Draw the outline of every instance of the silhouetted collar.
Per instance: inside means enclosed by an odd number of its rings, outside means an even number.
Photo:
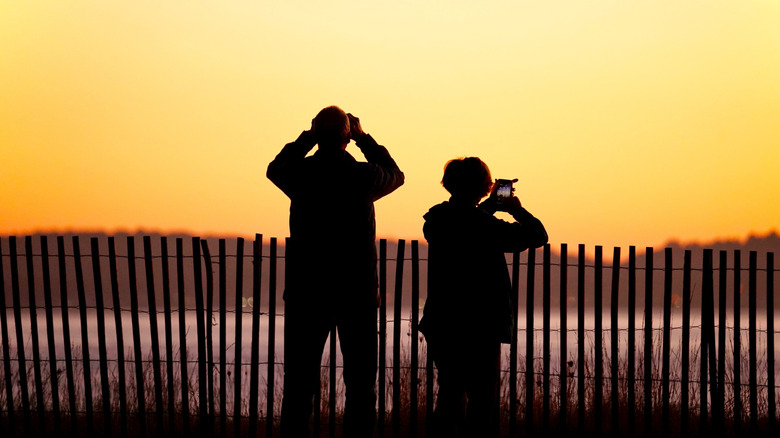
[[[317,148],[319,149],[312,155],[320,159],[331,160],[337,160],[356,161],[356,159],[348,152],[344,149],[321,149]]]
[[[451,196],[448,202],[452,205],[459,208],[476,208],[477,206],[477,202],[461,199],[463,198],[456,198],[455,196]]]

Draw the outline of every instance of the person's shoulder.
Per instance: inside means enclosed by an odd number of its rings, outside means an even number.
[[[428,212],[427,212],[422,216],[426,221],[431,220],[435,220],[440,217],[450,215],[453,210],[452,204],[448,201],[444,201],[429,208]]]

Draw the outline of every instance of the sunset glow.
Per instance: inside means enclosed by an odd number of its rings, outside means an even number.
[[[334,104],[359,117],[365,130],[386,146],[406,175],[406,185],[376,204],[379,236],[421,239],[422,214],[448,196],[439,183],[445,161],[458,156],[480,156],[496,178],[518,178],[517,193],[524,205],[545,223],[552,244],[659,245],[673,238],[686,241],[746,236],[780,228],[780,2],[768,0],[550,1],[249,1],[129,2],[77,1],[0,2],[0,234],[77,230],[130,230],[185,231],[202,234],[286,236],[289,201],[265,176],[266,167],[284,144],[295,139],[321,107]],[[360,151],[351,144],[347,150],[361,160]]]

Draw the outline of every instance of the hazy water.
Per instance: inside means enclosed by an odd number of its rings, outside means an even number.
[[[188,361],[187,366],[190,407],[195,410],[198,400],[198,364],[197,359],[198,345],[196,311],[186,311],[186,344]],[[79,395],[84,393],[81,321],[78,309],[69,309],[68,318],[78,409],[84,410],[86,400]],[[113,310],[106,310],[104,314],[110,390],[116,403],[118,380],[118,365],[117,334]],[[88,342],[93,397],[99,397],[100,388],[99,347],[97,309],[87,309]],[[131,312],[122,311],[122,339],[124,343],[125,374],[128,396],[134,398],[135,372]],[[251,359],[252,325],[252,313],[244,312],[242,322],[243,338],[241,356],[242,366],[242,400],[248,400],[250,389],[249,363]],[[259,408],[265,409],[265,384],[268,374],[268,317],[264,315],[260,317],[259,332]],[[57,367],[60,374],[59,385],[61,398],[66,391],[64,354],[66,347],[63,336],[63,320],[60,312],[54,312],[52,319]],[[227,342],[226,356],[227,372],[231,375],[227,385],[228,404],[232,406],[234,389],[235,327],[235,312],[229,312],[226,316]],[[48,344],[46,318],[43,309],[37,311],[39,347],[44,391],[50,391]],[[172,357],[174,361],[174,379],[175,399],[180,401],[181,372],[178,312],[172,315]],[[141,343],[141,354],[145,369],[152,359],[151,348],[151,334],[149,314],[142,311],[139,315],[139,331]],[[29,309],[23,309],[21,320],[24,336],[26,365],[29,370],[32,365],[32,342]],[[16,376],[19,366],[16,353],[16,333],[12,311],[7,314],[11,357],[11,372]],[[161,361],[166,361],[165,317],[158,313],[157,319]],[[219,366],[220,359],[218,313],[212,323],[215,367]],[[276,321],[277,327],[277,346],[276,361],[281,362],[284,318],[278,317]],[[32,392],[34,383],[32,372],[28,372],[28,386]],[[279,381],[282,369],[278,364],[275,368],[275,380]],[[161,372],[164,385],[166,380],[166,370],[163,364]],[[152,372],[146,372],[147,386],[153,377]],[[147,402],[155,397],[147,391]],[[0,400],[5,400],[5,392],[1,391]],[[47,398],[46,404],[51,409],[51,400]],[[214,377],[214,381],[217,386],[220,378]],[[0,366],[0,375],[4,374],[4,368]],[[248,405],[243,408],[248,416]],[[280,407],[277,401],[275,412]],[[14,381],[19,386],[19,380]]]
[[[194,311],[186,311],[186,340],[189,360],[188,367],[190,393],[189,398],[192,407],[196,407],[198,378],[196,320]],[[243,337],[242,348],[242,408],[248,416],[249,380],[249,363],[251,358],[252,326],[251,312],[243,313],[242,324]],[[88,309],[87,320],[93,396],[100,397],[97,310]],[[265,392],[268,368],[268,338],[269,320],[267,315],[261,315],[259,331],[259,409],[265,410]],[[117,345],[113,311],[105,311],[106,345],[109,362],[110,387],[113,397],[117,398]],[[82,361],[81,324],[78,309],[70,309],[68,316],[72,349],[76,366],[75,377],[77,391],[83,393],[83,375],[78,366]],[[281,403],[281,393],[284,317],[279,315],[275,320],[276,330],[275,378],[277,382],[274,413],[278,416]],[[135,380],[134,372],[131,315],[129,311],[122,311],[122,320],[127,386]],[[671,372],[673,381],[680,375],[681,315],[675,314],[671,321]],[[560,370],[560,320],[556,312],[550,315],[550,356],[552,379]],[[48,349],[45,313],[40,308],[37,312],[40,356],[42,361],[44,391],[48,386]],[[766,384],[766,317],[758,321],[758,384]],[[235,312],[230,312],[225,316],[227,373],[234,372],[233,362],[235,353]],[[172,315],[173,354],[176,400],[180,400],[179,326],[178,313]],[[691,315],[691,380],[698,374],[698,351],[700,342],[699,315]],[[149,313],[139,313],[139,324],[143,361],[151,360],[151,337]],[[63,323],[60,312],[54,312],[53,319],[58,370],[64,373],[64,345],[62,333]],[[534,323],[534,368],[538,373],[542,367],[542,314],[537,312]],[[577,321],[575,312],[567,320],[567,360],[577,361]],[[609,315],[606,311],[602,320],[605,377],[612,375],[610,367],[611,332]],[[623,368],[628,351],[628,314],[624,312],[619,315],[619,354]],[[526,356],[526,321],[524,311],[519,317],[518,350],[518,371],[524,372]],[[594,318],[591,310],[586,315],[585,353],[587,362],[592,364],[595,350],[594,341]],[[653,315],[653,364],[660,364],[662,314],[658,312]],[[27,366],[32,367],[32,347],[29,309],[23,309],[22,318]],[[403,365],[409,364],[409,343],[412,335],[410,321],[403,318],[401,334],[401,361]],[[16,339],[13,312],[7,311],[12,374],[17,372]],[[638,359],[643,350],[644,334],[643,314],[636,312],[636,350]],[[215,312],[212,324],[216,372],[220,363],[219,332],[219,316]],[[387,367],[392,367],[392,335],[393,331],[392,312],[388,311]],[[727,377],[733,360],[733,328],[727,330],[726,355]],[[741,343],[743,359],[748,355],[747,312],[742,317]],[[163,315],[157,314],[161,359],[166,361]],[[417,333],[419,337],[420,379],[425,380],[425,339]],[[227,382],[228,408],[232,411],[234,391],[233,376]],[[509,345],[503,345],[502,368],[508,370]],[[344,390],[341,369],[337,369],[337,392],[342,395]],[[747,385],[748,365],[746,358],[742,363],[743,383]],[[780,359],[775,352],[775,375],[780,375]],[[59,382],[61,398],[65,391],[65,380],[63,374]],[[322,362],[327,365],[328,347],[326,343]],[[567,369],[567,374],[576,375],[577,370],[575,365]],[[654,367],[654,378],[660,379],[660,366]],[[343,398],[339,396],[336,409],[343,409]],[[391,368],[386,368],[387,382],[391,382]],[[81,396],[77,402],[81,410],[86,402]],[[385,396],[389,403],[392,391],[386,390]],[[780,335],[775,333],[775,344],[780,343]],[[727,328],[732,326],[731,315],[726,322]],[[30,377],[27,385],[33,388],[34,380]],[[780,320],[775,318],[775,327],[780,327]],[[218,387],[219,376],[215,374],[214,381]],[[340,352],[337,356],[337,364],[341,365]],[[323,369],[323,377],[327,380],[327,370]],[[146,379],[151,380],[153,374],[147,373]],[[165,366],[161,372],[165,383]],[[594,372],[591,365],[587,373]],[[5,372],[0,366],[0,374]]]
[[[88,341],[90,360],[99,360],[99,347],[97,309],[87,309]],[[117,360],[117,334],[113,309],[104,312],[107,354],[109,360]],[[196,318],[196,311],[186,311],[186,350],[190,358],[196,358],[198,345]],[[68,317],[72,350],[78,353],[76,359],[80,360],[82,344],[80,315],[77,309],[70,309]],[[246,310],[242,316],[242,363],[249,363],[251,359],[252,325],[252,315]],[[151,358],[151,325],[148,313],[140,312],[139,323],[142,356],[144,360]],[[122,311],[122,335],[126,360],[134,359],[131,312]],[[232,363],[235,357],[235,312],[231,311],[226,314],[226,362]],[[262,364],[268,361],[269,315],[261,315],[259,322],[259,360]],[[568,315],[567,322],[567,356],[577,358],[577,316],[575,312]],[[551,355],[556,362],[560,349],[560,317],[555,311],[550,316],[550,340]],[[39,350],[42,360],[48,360],[48,344],[45,312],[40,308],[37,313]],[[61,312],[55,311],[52,319],[55,337],[55,352],[59,361],[64,358],[63,322]],[[619,350],[622,357],[627,356],[628,328],[628,312],[620,312],[618,320]],[[671,320],[670,348],[680,350],[682,335],[682,319],[680,314],[673,312]],[[593,356],[595,319],[592,310],[585,315],[585,341],[586,355]],[[32,345],[29,309],[22,309],[22,329],[24,333],[26,359],[32,360]],[[534,345],[537,358],[542,352],[543,316],[541,312],[536,312],[534,318]],[[275,338],[277,362],[282,356],[284,341],[284,316],[276,316],[275,321],[276,334]],[[758,333],[758,356],[763,358],[767,343],[766,318],[760,315],[757,323]],[[521,357],[525,356],[527,322],[523,311],[518,319],[518,350]],[[173,358],[179,361],[179,314],[174,312],[171,319]],[[211,325],[214,348],[214,361],[218,363],[220,359],[219,337],[220,333],[219,314],[214,312]],[[602,336],[604,349],[611,350],[611,322],[609,314],[606,310],[602,317]],[[700,340],[700,315],[691,315],[691,350],[699,349]],[[157,320],[161,359],[166,360],[165,319],[163,314],[157,313]],[[644,315],[637,311],[635,332],[637,351],[642,351],[644,340]],[[653,343],[660,345],[662,338],[662,312],[654,312],[653,317]],[[411,332],[411,325],[406,314],[402,322],[401,346],[408,349]],[[741,317],[742,351],[747,354],[748,340],[748,315],[745,311]],[[16,350],[16,337],[13,312],[7,311],[10,349]],[[733,340],[733,320],[731,314],[726,318],[727,334],[726,351],[731,351]],[[388,360],[392,351],[392,312],[388,311]],[[424,352],[424,338],[419,335],[422,354]],[[775,332],[775,343],[780,346],[780,336]],[[780,318],[775,318],[775,327],[780,329]],[[717,325],[715,331],[717,341]]]
[[[108,360],[117,360],[117,333],[113,309],[104,311],[107,355]],[[87,309],[87,318],[88,340],[90,359],[99,359],[98,315],[96,309]],[[194,358],[197,354],[198,345],[196,311],[186,311],[185,317],[187,355]],[[139,316],[139,329],[142,355],[144,359],[151,357],[151,325],[149,313],[141,312]],[[77,351],[82,349],[81,321],[79,311],[70,308],[68,315],[71,349]],[[122,336],[126,360],[133,359],[133,332],[131,312],[122,311]],[[251,356],[252,314],[247,312],[242,315],[242,362],[250,362]],[[60,312],[54,312],[52,319],[55,342],[55,353],[58,359],[63,359],[65,350],[63,331],[63,319]],[[41,357],[48,358],[47,321],[42,308],[37,313],[39,346]],[[227,346],[227,360],[233,362],[235,355],[235,313],[230,312],[226,314]],[[267,361],[267,355],[269,320],[266,315],[261,315],[259,329],[260,361]],[[29,311],[22,311],[22,329],[24,333],[26,358],[31,360],[32,350],[30,319]],[[174,359],[179,360],[180,333],[179,316],[176,311],[171,318],[171,326],[173,353]],[[161,358],[165,360],[165,316],[159,312],[156,319]],[[214,360],[219,362],[219,339],[220,333],[219,316],[216,312],[211,322],[214,346]],[[9,341],[12,350],[16,350],[16,335],[13,312],[8,311]],[[276,342],[279,347],[283,341],[283,317],[276,317]]]

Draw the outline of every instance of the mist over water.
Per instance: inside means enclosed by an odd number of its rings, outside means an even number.
[[[76,361],[82,360],[81,320],[78,309],[69,310],[70,347]],[[196,311],[186,311],[186,350],[190,361],[197,361],[198,347]],[[87,309],[87,322],[90,361],[99,361],[99,346],[97,313],[96,309]],[[242,344],[241,348],[242,366],[251,363],[252,315],[247,309],[242,315]],[[550,315],[550,353],[553,369],[557,369],[560,355],[560,318],[556,311]],[[567,320],[567,360],[577,361],[578,339],[578,323],[575,312],[569,312]],[[107,359],[114,362],[118,359],[116,334],[113,310],[106,310],[105,315]],[[125,361],[134,361],[131,311],[122,311],[122,335]],[[139,318],[142,360],[151,360],[151,327],[148,313],[141,312]],[[226,341],[226,363],[233,364],[235,357],[235,312],[228,311],[225,319]],[[626,359],[628,350],[628,312],[621,311],[618,316],[618,349],[621,361]],[[268,315],[261,315],[259,322],[259,363],[268,363],[268,343],[269,321]],[[682,344],[682,316],[680,311],[671,313],[670,348],[679,352]],[[592,359],[595,349],[595,318],[591,310],[585,317],[585,354]],[[541,361],[543,348],[543,312],[537,311],[534,315],[534,357]],[[64,362],[63,321],[59,312],[54,312],[53,319],[56,358]],[[284,343],[284,316],[279,314],[275,320],[275,355],[277,364],[282,362]],[[44,312],[38,311],[39,348],[41,360],[48,361],[48,340],[46,334],[46,318]],[[652,337],[654,352],[661,347],[663,336],[663,313],[659,308],[653,314]],[[602,318],[602,336],[605,361],[608,362],[611,349],[611,316],[606,308]],[[518,354],[522,363],[527,352],[526,331],[528,327],[523,308],[518,319]],[[758,357],[765,362],[767,333],[765,316],[760,315],[757,321]],[[700,313],[691,314],[690,347],[692,353],[699,350],[701,332]],[[221,360],[219,316],[215,311],[211,324],[213,344],[213,361],[218,364]],[[29,313],[23,311],[21,319],[25,342],[25,356],[29,362],[32,357],[32,345]],[[178,312],[171,315],[173,361],[180,361]],[[636,351],[642,351],[644,343],[644,314],[638,310],[635,317],[635,333]],[[13,312],[9,310],[7,316],[12,363],[16,361],[16,335]],[[165,316],[158,313],[157,318],[161,360],[166,361]],[[729,314],[725,322],[727,358],[733,358],[733,315]],[[404,316],[400,341],[402,349],[407,357],[411,338],[411,322]],[[747,354],[748,338],[748,313],[746,309],[741,316],[741,341],[743,354]],[[388,319],[387,360],[391,362],[393,321]],[[420,357],[425,358],[425,339],[418,332]],[[776,354],[776,372],[780,372],[780,355]],[[780,344],[780,333],[775,332],[775,344]],[[719,324],[716,319],[715,333],[716,343]],[[775,327],[780,327],[780,318],[775,317]],[[507,358],[510,345],[503,345]],[[322,358],[328,357],[327,343]],[[341,365],[341,356],[338,352],[337,363]],[[509,367],[506,360],[501,367]]]

